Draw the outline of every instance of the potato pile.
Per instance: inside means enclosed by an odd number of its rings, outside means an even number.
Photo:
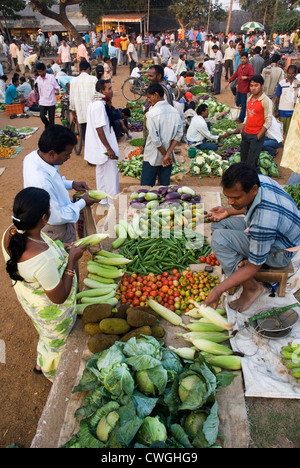
[[[85,330],[90,336],[88,340],[88,349],[94,354],[109,348],[117,341],[125,342],[133,337],[137,337],[141,335],[151,335],[158,339],[164,337],[165,331],[158,323],[159,317],[155,312],[148,308],[140,307],[133,307],[129,304],[122,305],[117,309],[108,304],[91,304],[85,308],[82,317],[83,322],[85,325]]]

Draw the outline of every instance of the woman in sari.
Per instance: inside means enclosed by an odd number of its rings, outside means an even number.
[[[76,320],[76,303],[77,279],[74,269],[75,262],[83,255],[84,249],[88,246],[78,247],[71,244],[68,254],[60,241],[53,241],[41,231],[48,221],[50,214],[50,198],[48,192],[42,189],[32,187],[28,187],[19,192],[15,197],[12,216],[14,224],[7,229],[3,236],[2,243],[3,254],[6,261],[6,269],[13,282],[13,286],[18,299],[27,315],[31,318],[39,336],[37,351],[37,363],[33,370],[37,373],[43,373],[49,380],[53,381],[64,346]]]

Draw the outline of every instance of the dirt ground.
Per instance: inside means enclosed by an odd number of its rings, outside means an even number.
[[[0,338],[5,344],[5,349],[0,346],[0,382],[2,393],[0,401],[0,447],[4,448],[11,444],[15,444],[20,447],[29,448],[48,395],[51,385],[43,376],[35,375],[33,369],[36,359],[36,348],[38,337],[30,319],[25,315],[16,297],[5,269],[5,264],[2,259],[0,266],[2,281],[0,285]],[[28,139],[22,141],[23,151],[14,159],[0,161],[0,168],[6,168],[1,176],[0,193],[1,193],[0,214],[1,238],[3,233],[11,223],[12,208],[13,200],[18,191],[23,188],[22,175],[22,165],[24,157],[30,152],[37,148],[37,143],[43,127],[39,117],[31,117],[26,120],[18,118],[14,120],[10,120],[5,113],[0,112],[0,129],[9,124],[17,127],[26,126],[40,127],[38,131]],[[74,154],[60,169],[60,173],[73,180],[86,180],[91,187],[95,189],[95,168],[88,165],[84,160],[82,149],[81,156]],[[263,420],[262,412],[265,405],[272,405],[272,412],[281,414],[286,406],[286,401],[269,401],[257,398],[248,400],[249,415],[257,418]],[[115,107],[125,106],[126,101],[122,95],[121,84],[129,74],[128,66],[119,66],[117,72],[117,76],[113,77],[114,101]],[[213,177],[200,180],[190,176],[184,176],[184,185],[194,185],[219,186],[220,178]],[[300,443],[290,442],[288,433],[273,434],[274,447],[300,447]],[[224,82],[222,83],[223,90],[219,98],[223,102],[233,105],[233,97],[230,91],[224,91]],[[120,177],[121,191],[124,186],[139,183],[136,179]],[[280,168],[281,177],[279,183],[284,184],[288,179],[291,171]],[[292,414],[299,414],[300,401],[293,401]],[[182,143],[179,160],[187,159],[187,150]],[[80,262],[81,270],[84,274],[86,258],[85,255]],[[280,153],[276,158],[276,163],[280,162]],[[62,123],[57,118],[56,123]],[[253,442],[253,447],[259,446]]]

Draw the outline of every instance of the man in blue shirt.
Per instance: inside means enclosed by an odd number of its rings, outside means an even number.
[[[19,82],[20,80],[20,84],[17,88],[17,91],[18,93],[23,95],[26,100],[32,90],[32,89],[31,85],[27,82],[25,77],[23,76],[21,76]]]
[[[232,164],[222,177],[223,194],[228,198],[228,207],[219,207],[213,208],[208,216],[213,222],[212,227],[212,249],[220,263],[227,278],[212,290],[205,301],[206,305],[216,308],[221,295],[232,288],[241,285],[243,289],[239,298],[229,304],[232,309],[241,312],[249,308],[264,290],[263,285],[256,280],[255,276],[264,264],[278,268],[287,266],[300,246],[300,213],[295,202],[276,181],[269,177],[257,174],[255,170],[244,163]]]
[[[114,77],[116,74],[118,58],[118,49],[115,47],[114,42],[111,42],[111,43],[109,47],[109,57],[112,64],[113,74]]]
[[[5,93],[5,103],[6,105],[10,105],[15,103],[24,102],[25,100],[23,95],[18,96],[17,89],[19,85],[19,77],[14,76],[12,79],[12,83],[7,89]]]

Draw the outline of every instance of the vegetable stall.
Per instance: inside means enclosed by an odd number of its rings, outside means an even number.
[[[231,351],[228,339],[231,327],[223,309],[216,311],[210,310],[210,322],[199,315],[198,308],[212,287],[220,280],[219,267],[212,255],[210,244],[209,224],[205,223],[202,202],[207,209],[220,203],[219,194],[209,191],[200,195],[191,187],[169,187],[158,196],[148,188],[132,186],[117,197],[126,196],[129,215],[125,223],[121,210],[114,221],[110,222],[119,203],[117,199],[99,228],[102,238],[101,247],[88,262],[83,291],[78,292],[78,318],[73,338],[69,340],[57,374],[49,400],[33,443],[33,447],[42,446],[50,429],[52,434],[51,444],[68,447],[150,447],[155,438],[161,446],[177,448],[216,447],[226,443],[219,433],[228,431],[225,425],[235,426],[237,417],[246,426],[246,413],[242,402],[239,410],[229,418],[222,413],[221,394],[225,387],[241,394],[240,358]],[[147,249],[142,250],[144,241],[152,245],[152,252],[163,249],[169,264],[158,258],[155,262],[146,261]],[[49,421],[50,407],[60,399],[63,407],[59,421]],[[148,215],[150,210],[157,214],[155,225],[151,226]],[[144,224],[148,224],[152,237],[144,238]],[[186,228],[186,240],[177,236],[179,228]],[[141,214],[142,225],[132,221],[137,213]],[[137,206],[137,198],[141,204],[148,197],[150,205]],[[172,193],[176,196],[167,200],[169,208],[167,213],[166,197]],[[53,440],[53,433],[53,423],[58,433]],[[120,241],[117,248],[111,247],[115,241]],[[70,368],[79,370],[73,377]],[[157,230],[165,236],[154,237]],[[176,254],[182,265],[174,262]],[[139,272],[139,265],[146,270]],[[164,242],[169,245],[167,253]]]
[[[131,186],[117,196],[106,217],[98,224],[99,238],[86,240],[102,242],[100,247],[87,262],[87,271],[83,281],[84,287],[77,295],[77,312],[79,316],[72,338],[68,343],[32,446],[37,449],[51,443],[54,447],[75,448],[116,448],[125,450],[129,448],[156,448],[190,449],[222,447],[247,447],[249,442],[243,384],[241,370],[251,362],[256,362],[254,353],[240,349],[241,343],[250,345],[244,331],[252,333],[265,354],[264,362],[268,363],[269,344],[253,325],[272,316],[279,318],[283,308],[270,309],[268,297],[268,313],[258,314],[248,323],[243,323],[243,314],[233,317],[224,298],[217,310],[202,305],[209,292],[221,279],[220,267],[210,248],[210,224],[205,222],[205,210],[220,204],[219,193],[199,188],[181,186],[159,187],[154,188]],[[296,395],[300,395],[298,362],[292,358],[299,349],[288,337],[285,345],[276,350],[278,371],[298,388]],[[295,299],[284,309],[299,307]],[[55,410],[59,402],[63,409],[59,417]],[[273,300],[274,307],[284,297]],[[288,294],[285,301],[293,300]]]

